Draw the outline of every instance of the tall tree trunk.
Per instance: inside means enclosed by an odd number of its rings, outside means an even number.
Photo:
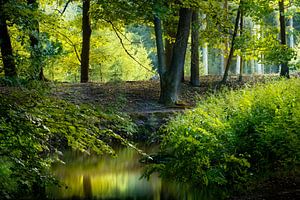
[[[289,35],[289,46],[290,48],[294,48],[295,44],[294,39],[294,22],[293,17],[295,16],[291,16],[290,20],[289,21],[290,32]]]
[[[280,30],[280,35],[281,45],[287,46],[286,39],[286,28],[284,12],[284,0],[280,0],[279,3],[279,12]],[[283,62],[282,64],[281,62],[281,67],[280,76],[286,77],[289,78],[289,73],[288,62]]]
[[[17,76],[16,68],[14,59],[12,47],[10,37],[8,30],[8,27],[6,21],[5,13],[3,13],[3,4],[4,4],[3,0],[0,0],[0,44],[1,50],[2,60],[4,67],[5,76],[8,77],[13,77]]]
[[[165,45],[165,58],[167,67],[169,67],[171,64],[173,52],[174,42],[175,37],[176,39],[176,26],[174,26],[175,22],[174,22],[174,19],[172,19],[173,21],[167,20],[165,21],[164,26],[166,34]],[[183,67],[182,73],[181,82],[184,82],[184,69]],[[176,12],[176,15],[178,15],[178,12]]]
[[[240,73],[241,61],[241,57],[242,56],[238,55],[236,57],[236,69],[235,73],[238,77]]]
[[[221,84],[222,84],[226,83],[228,76],[229,69],[230,65],[234,52],[235,39],[237,35],[239,24],[241,9],[242,0],[240,2],[240,3],[237,13],[235,24],[233,36],[232,37],[231,46],[228,58],[226,64],[225,70],[222,81],[221,80]]]
[[[39,24],[38,20],[34,19],[32,19],[30,26],[30,31],[29,36],[30,40],[31,52],[31,64],[33,68],[33,78],[36,79],[42,80],[46,80],[44,76],[42,63],[41,56],[41,51],[39,42]],[[37,0],[27,0],[27,4],[30,6],[31,6],[32,11],[37,11],[39,5],[38,4]]]
[[[89,81],[89,64],[90,44],[90,40],[92,29],[91,31],[90,18],[89,10],[90,8],[90,0],[83,0],[82,20],[82,32],[83,30],[82,37],[82,43],[81,62],[81,83],[85,83]]]
[[[161,93],[159,94],[163,94],[165,92],[161,90],[163,90],[167,87],[163,85],[166,83],[164,81],[165,78],[164,77],[166,74],[167,68],[163,42],[163,33],[162,29],[161,20],[156,16],[154,16],[154,25],[156,40],[157,53],[158,61],[158,71],[160,78],[160,83]],[[160,102],[164,101],[163,100],[161,95],[160,98]]]
[[[224,74],[226,66],[226,65],[228,58],[229,43],[229,39],[228,35],[225,35],[225,40],[224,42],[225,48],[223,52],[222,58],[221,73],[222,74]],[[224,6],[226,21],[228,21],[228,0],[225,0],[224,2]]]
[[[184,65],[187,46],[190,28],[192,13],[191,9],[185,8],[181,8],[179,12],[179,21],[177,30],[176,39],[175,43],[173,47],[173,53],[170,68],[167,72],[167,74],[164,78],[165,83],[165,87],[161,91],[161,102],[167,105],[171,105],[175,104],[178,100],[179,87],[181,82],[182,72]]]
[[[209,74],[208,61],[208,45],[206,42],[202,48],[202,56],[203,60],[202,58],[204,69],[204,74],[207,75]]]
[[[244,49],[242,49],[241,52],[242,54],[240,58],[240,66],[239,81],[241,82],[243,78],[243,74],[244,62],[244,58],[243,60],[244,54]],[[244,22],[244,12],[243,7],[241,11],[240,28],[240,36],[244,35],[243,34]]]
[[[168,68],[171,64],[172,56],[173,52],[174,40],[176,37],[176,27],[174,26],[174,22],[171,22],[167,20],[164,23],[164,27],[166,36],[167,36],[165,40],[165,59],[166,65]]]
[[[195,10],[194,10],[192,14],[192,34],[191,38],[192,42],[191,47],[191,77],[190,79],[191,85],[195,86],[199,86],[200,85],[199,74],[199,27],[200,23],[199,18],[199,12]]]

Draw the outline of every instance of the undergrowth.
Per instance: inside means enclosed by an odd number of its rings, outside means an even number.
[[[160,157],[164,158],[149,166],[145,173],[145,177],[155,171],[159,171],[162,177],[193,185],[199,188],[221,186],[232,187],[241,189],[253,181],[262,181],[268,178],[283,175],[292,176],[299,173],[300,151],[300,80],[296,79],[275,81],[235,91],[227,89],[200,102],[196,108],[179,115],[172,120],[161,130],[162,139]]]
[[[53,97],[49,96],[49,89],[38,82],[34,82],[23,84],[12,81],[8,82],[10,87],[2,87],[0,93],[0,194],[1,198],[8,199],[21,198],[34,194],[35,197],[45,198],[45,186],[48,184],[57,184],[49,172],[50,167],[53,162],[58,161],[61,154],[61,149],[70,148],[82,151],[87,153],[108,154],[114,155],[114,151],[111,146],[112,143],[127,144],[126,138],[136,131],[135,125],[129,120],[119,115],[113,114],[106,114],[99,109],[88,105],[76,105],[66,101]],[[3,85],[7,85],[7,81]]]

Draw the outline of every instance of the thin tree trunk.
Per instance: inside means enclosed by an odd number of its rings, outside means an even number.
[[[279,12],[280,30],[280,35],[281,45],[287,46],[286,39],[286,27],[285,23],[284,8],[284,0],[280,0],[279,3]],[[281,62],[281,67],[280,76],[286,77],[289,78],[289,73],[288,62],[283,62],[282,64]]]
[[[90,6],[90,0],[83,0],[83,4],[82,21],[82,32],[83,30],[82,39],[82,43],[81,62],[81,83],[85,83],[89,81],[89,64],[90,44],[90,39],[92,30],[91,29],[89,12]]]
[[[164,76],[166,75],[167,68],[163,42],[163,33],[162,29],[161,20],[156,16],[154,16],[154,24],[156,40],[156,44],[158,61],[158,71],[160,78],[160,86],[161,90],[160,97],[160,102],[164,102],[163,101],[162,93],[163,94],[166,92],[164,91],[166,87],[165,84],[166,84]]]
[[[166,71],[167,70],[166,65],[165,55],[163,41],[163,33],[162,29],[161,20],[156,16],[154,16],[154,24],[156,40],[157,53],[158,59],[158,72],[161,77]]]
[[[295,44],[294,39],[294,21],[293,23],[294,19],[293,21],[293,15],[290,19],[289,23],[290,29],[289,42],[289,46],[290,48],[294,48]]]
[[[170,68],[167,72],[167,74],[164,78],[166,83],[165,88],[161,92],[161,99],[164,104],[169,105],[175,105],[178,100],[179,87],[181,82],[182,72],[184,65],[187,46],[190,29],[191,20],[192,14],[191,9],[185,8],[181,8],[179,14],[179,21],[177,30],[176,39],[173,49],[173,53]]]
[[[225,84],[227,80],[228,76],[229,69],[230,65],[234,52],[235,39],[237,35],[239,24],[241,9],[241,5],[242,1],[240,1],[240,3],[237,13],[235,24],[234,31],[231,43],[231,46],[228,58],[226,64],[225,70],[222,81],[221,80],[221,84]]]
[[[208,75],[209,74],[208,61],[208,46],[206,42],[204,45],[204,47],[202,47],[202,56],[203,60],[202,58],[204,69],[204,75]]]
[[[226,66],[226,65],[228,58],[229,41],[228,35],[225,35],[225,39],[224,43],[225,47],[223,54],[223,58],[222,56],[223,61],[221,62],[223,62],[221,66],[221,74],[224,74]],[[224,6],[226,21],[228,21],[228,0],[225,0],[224,2]]]
[[[8,27],[6,21],[5,14],[3,13],[3,9],[2,7],[4,3],[2,0],[0,0],[0,43],[2,59],[3,64],[4,68],[5,76],[8,77],[13,77],[17,76],[16,68],[14,59],[12,47],[10,37],[8,30]]]
[[[239,81],[241,82],[243,79],[243,75],[244,61],[243,57],[244,55],[244,51],[242,48],[241,53],[242,53],[240,59],[240,66]],[[240,27],[240,36],[244,35],[243,34],[244,22],[244,12],[242,8],[241,12]]]
[[[192,34],[191,38],[192,42],[191,47],[191,81],[191,85],[195,86],[199,86],[200,85],[199,74],[199,27],[200,23],[199,18],[199,12],[194,10],[192,14]]]

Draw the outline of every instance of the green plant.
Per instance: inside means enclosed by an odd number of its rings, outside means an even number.
[[[42,199],[45,194],[45,185],[57,183],[48,171],[52,163],[59,160],[61,150],[67,148],[71,148],[85,152],[89,154],[94,153],[101,154],[105,153],[110,154],[115,154],[110,145],[115,142],[126,144],[128,142],[119,135],[126,137],[136,130],[130,121],[115,114],[105,114],[100,110],[89,105],[76,105],[39,92],[25,87],[5,87],[4,91],[0,92],[0,180],[1,184],[0,193],[1,197],[8,198],[18,198],[18,195],[29,196],[34,193],[36,198],[39,193]],[[35,83],[29,84],[34,87]]]
[[[299,172],[300,156],[300,111],[300,95],[298,91],[300,87],[300,79],[274,81],[235,91],[225,90],[221,93],[210,97],[200,102],[197,108],[177,116],[162,129],[162,141],[160,154],[169,159],[162,159],[156,164],[151,164],[145,173],[146,177],[154,171],[159,171],[163,177],[173,179],[182,182],[191,183],[199,187],[208,186],[239,186],[263,176],[265,178],[282,174],[291,174]]]

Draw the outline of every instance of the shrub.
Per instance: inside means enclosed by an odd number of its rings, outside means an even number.
[[[32,193],[36,194],[45,195],[45,185],[52,184],[56,182],[48,172],[52,162],[59,161],[60,150],[68,147],[89,153],[101,153],[115,154],[110,144],[115,141],[126,143],[126,140],[122,138],[119,134],[123,134],[124,136],[135,129],[131,122],[120,116],[113,114],[108,115],[93,107],[88,105],[77,105],[40,93],[35,90],[30,90],[26,88],[6,87],[0,93],[0,192],[0,196],[6,198],[17,198],[19,193],[23,197]]]
[[[291,173],[296,172],[299,166],[300,152],[299,134],[300,132],[300,79],[293,79],[291,80],[282,80],[256,86],[235,91],[226,90],[203,101],[194,109],[183,114],[179,115],[169,122],[162,130],[163,140],[161,146],[161,154],[169,158],[158,164],[152,164],[146,172],[146,176],[153,171],[159,171],[163,177],[174,179],[181,182],[191,183],[199,186],[238,185],[263,175],[266,177],[273,176],[283,173]]]

